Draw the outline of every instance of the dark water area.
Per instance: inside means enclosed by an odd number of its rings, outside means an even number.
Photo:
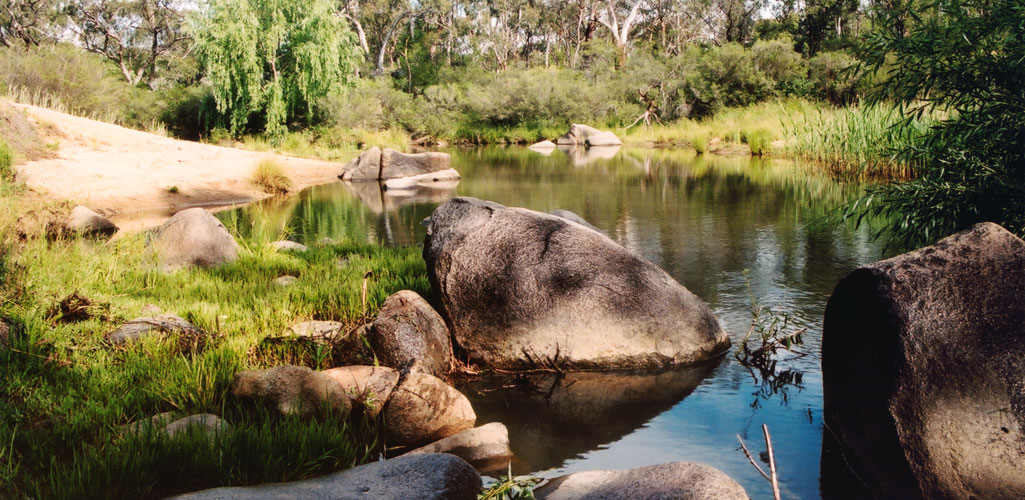
[[[702,462],[719,468],[741,483],[753,499],[773,497],[770,488],[739,450],[738,433],[755,453],[764,449],[760,425],[770,425],[784,499],[855,498],[861,496],[837,467],[832,452],[823,458],[822,388],[819,352],[823,309],[835,283],[855,267],[884,257],[880,243],[870,240],[868,228],[835,227],[820,220],[859,190],[787,161],[740,157],[697,156],[689,151],[615,149],[569,154],[558,150],[547,156],[521,148],[449,150],[462,181],[448,185],[383,192],[376,184],[354,186],[338,183],[310,188],[297,196],[282,198],[240,209],[239,218],[264,221],[261,231],[288,230],[291,239],[312,244],[324,238],[357,239],[388,245],[422,245],[424,227],[419,223],[450,196],[471,196],[545,212],[560,209],[574,211],[616,241],[657,264],[711,306],[736,345],[751,326],[753,300],[788,318],[788,331],[807,328],[799,354],[783,354],[776,368],[779,378],[766,380],[728,356],[715,362],[665,373],[570,374],[561,379],[552,375],[466,381],[459,386],[471,399],[481,424],[499,420],[507,425],[516,459],[512,472],[549,477],[582,470],[630,468],[678,460]]]

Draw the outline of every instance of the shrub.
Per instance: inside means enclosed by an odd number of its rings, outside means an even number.
[[[694,108],[693,112],[695,116],[707,116],[724,107],[742,107],[762,101],[775,94],[775,82],[764,72],[758,69],[751,51],[745,50],[740,44],[730,43],[710,50],[703,55],[696,69],[696,74],[690,78],[690,90],[694,98]]]
[[[271,194],[283,194],[288,192],[292,187],[292,182],[279,163],[275,159],[268,158],[258,161],[252,175],[252,182],[262,188],[264,192]]]
[[[0,182],[9,182],[13,180],[13,155],[10,147],[2,140],[0,140]]]
[[[843,52],[821,52],[809,60],[808,65],[809,78],[815,96],[837,105],[844,105],[851,104],[857,101],[861,92],[858,78],[852,67],[858,62],[854,58]]]

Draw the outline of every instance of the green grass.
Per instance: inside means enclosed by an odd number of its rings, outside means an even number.
[[[0,315],[17,326],[11,348],[0,353],[0,498],[157,498],[178,492],[221,485],[293,480],[365,462],[383,448],[375,422],[329,418],[284,418],[231,397],[229,387],[236,371],[291,363],[326,369],[339,359],[304,343],[266,343],[295,323],[311,319],[338,320],[355,327],[376,310],[389,294],[407,288],[426,295],[429,286],[418,248],[391,249],[352,243],[316,247],[305,253],[276,253],[263,244],[281,235],[263,233],[245,240],[239,261],[214,269],[194,269],[166,275],[151,268],[143,258],[144,236],[136,235],[101,244],[83,240],[28,239],[17,252],[0,252]],[[111,348],[103,336],[150,304],[185,318],[213,335],[204,347],[188,346],[174,338],[147,341],[126,349]],[[123,437],[117,427],[167,410],[180,415],[208,412],[223,416],[237,431],[210,442],[199,435],[171,440],[157,436]],[[60,300],[74,292],[90,300],[92,317],[78,322],[63,322],[53,313]],[[363,275],[373,270],[366,310],[359,296]],[[299,276],[299,282],[289,287],[274,286],[271,281],[284,274]],[[9,231],[14,218],[5,214],[0,222],[0,236]],[[11,204],[12,197],[2,197],[0,203]]]
[[[892,159],[894,151],[913,146],[924,133],[943,116],[939,113],[923,116],[913,121],[912,126],[907,132],[900,132],[894,126],[901,118],[899,109],[887,105],[855,106],[845,108],[823,108],[813,113],[789,114],[784,123],[784,130],[787,152],[792,156],[813,160],[823,163],[834,176],[843,179],[906,178],[912,175],[914,166],[900,164]]]
[[[252,181],[265,192],[271,194],[281,194],[288,193],[293,185],[292,181],[287,175],[281,165],[274,158],[264,158],[259,161],[255,167],[252,174]]]

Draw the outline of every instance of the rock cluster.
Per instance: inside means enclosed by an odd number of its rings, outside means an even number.
[[[856,269],[838,284],[826,307],[822,348],[825,423],[844,450],[846,458],[879,498],[922,499],[1025,499],[1025,311],[1025,242],[997,225],[985,223],[945,239],[932,246]]]

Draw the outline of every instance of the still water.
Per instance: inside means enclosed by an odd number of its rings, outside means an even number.
[[[360,238],[385,245],[421,245],[425,229],[419,224],[441,202],[458,194],[546,212],[561,208],[577,213],[616,241],[657,264],[710,305],[736,344],[750,328],[754,301],[789,319],[787,330],[807,328],[799,354],[784,354],[775,371],[781,376],[767,379],[739,364],[731,354],[715,363],[657,375],[631,373],[571,375],[561,380],[546,376],[527,380],[473,380],[459,386],[472,400],[481,424],[497,420],[507,424],[516,458],[512,471],[549,477],[582,470],[623,469],[678,460],[697,461],[720,468],[743,485],[752,499],[772,498],[771,489],[739,450],[736,435],[740,434],[755,454],[764,449],[760,425],[768,424],[772,432],[783,498],[818,499],[856,496],[823,465],[822,389],[819,350],[823,309],[834,284],[855,266],[883,258],[881,246],[869,238],[869,229],[837,228],[820,221],[856,190],[786,161],[739,157],[694,156],[694,152],[638,149],[539,154],[523,148],[452,149],[453,167],[463,175],[461,182],[416,190],[381,191],[376,184],[354,186],[338,183],[311,188],[294,197],[278,199],[242,209],[248,216],[274,220],[300,242],[315,243],[323,238]]]

